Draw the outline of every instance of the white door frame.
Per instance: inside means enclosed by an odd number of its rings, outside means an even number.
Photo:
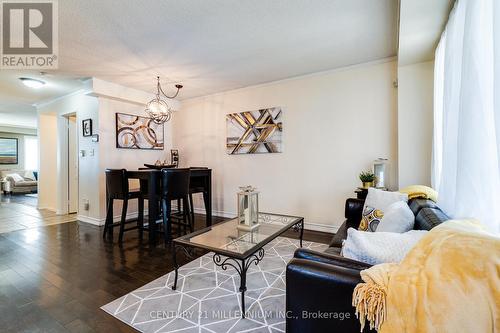
[[[79,191],[79,184],[78,180],[79,174],[78,170],[79,166],[78,149],[79,149],[78,142],[78,124],[76,114],[67,117],[68,121],[68,128],[67,132],[68,138],[68,185],[67,189],[68,195],[68,213],[78,213]],[[72,169],[74,165],[74,162],[76,162],[76,174],[72,174]],[[70,122],[73,123],[74,118],[74,129],[72,133],[71,126]],[[73,140],[74,147],[69,144]],[[76,161],[71,160],[72,157],[76,159]],[[76,177],[76,184],[74,181],[74,177]],[[76,203],[72,201],[76,199]],[[74,203],[74,207],[72,207],[73,202]]]
[[[68,152],[69,150],[68,129],[69,125],[69,117],[77,115],[76,111],[65,113],[57,116],[57,131],[58,133],[57,146],[57,201],[56,214],[63,215],[68,214],[69,210],[69,156]],[[77,121],[77,138],[79,132],[78,119]],[[77,155],[78,153],[78,139],[77,142]]]

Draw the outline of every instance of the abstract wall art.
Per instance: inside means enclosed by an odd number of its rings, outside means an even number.
[[[119,113],[116,113],[116,148],[143,149],[164,150],[164,125],[155,123],[151,118]]]
[[[18,164],[18,139],[16,138],[0,138],[0,164]]]
[[[85,137],[92,136],[92,119],[86,119],[82,121],[82,135]]]
[[[282,153],[282,134],[283,130],[282,119],[282,111],[280,107],[274,107],[259,110],[228,114],[226,117],[227,133],[227,142],[226,140],[227,153],[231,155],[242,154],[271,153]]]

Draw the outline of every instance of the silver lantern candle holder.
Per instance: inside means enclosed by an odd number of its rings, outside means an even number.
[[[242,231],[251,231],[255,229],[259,226],[258,219],[258,196],[259,192],[255,191],[255,188],[251,186],[240,187],[241,191],[237,193],[238,205],[238,223],[237,228]]]
[[[373,166],[373,172],[375,176],[375,187],[380,189],[384,189],[385,190],[389,188],[389,163],[388,159],[383,158],[379,158],[374,161]]]

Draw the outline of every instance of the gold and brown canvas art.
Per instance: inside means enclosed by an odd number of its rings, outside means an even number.
[[[151,118],[133,115],[118,113],[116,113],[116,148],[143,149],[164,150],[164,125],[155,123]]]
[[[227,153],[232,155],[239,154],[274,153],[282,153],[282,134],[283,130],[282,117],[282,111],[280,107],[274,107],[259,110],[228,114],[226,117],[227,133],[227,140],[226,145],[227,149]]]

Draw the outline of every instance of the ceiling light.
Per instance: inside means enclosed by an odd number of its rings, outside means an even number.
[[[23,82],[24,85],[28,87],[37,89],[40,88],[45,85],[45,82],[43,81],[31,78],[30,78],[20,77],[22,78],[18,78]]]
[[[160,84],[160,78],[158,75],[157,80],[157,91],[155,99],[154,99],[147,103],[145,111],[149,116],[155,123],[162,124],[169,121],[171,117],[172,113],[171,108],[165,101],[160,98],[160,93],[165,97],[169,99],[173,99],[178,95],[179,91],[183,86],[178,84],[174,86],[178,89],[173,96],[167,96],[163,91]]]

